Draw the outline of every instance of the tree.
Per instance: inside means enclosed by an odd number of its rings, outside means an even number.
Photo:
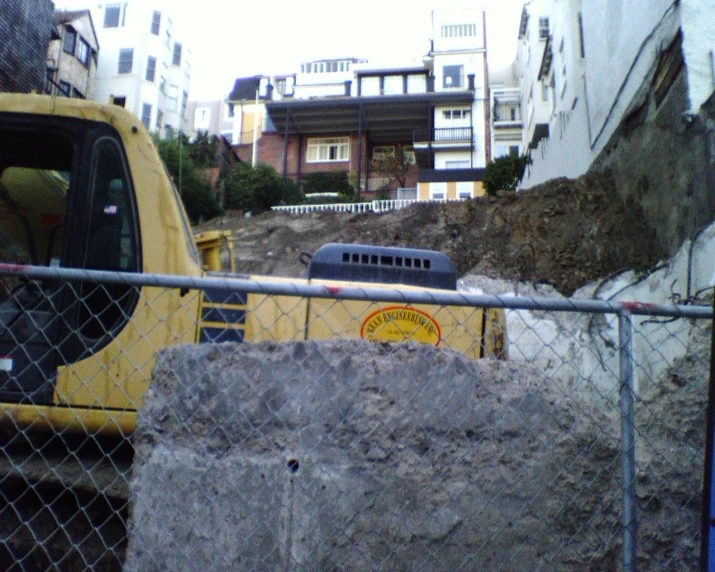
[[[523,176],[526,166],[532,162],[528,155],[509,155],[496,158],[487,165],[484,180],[484,185],[487,195],[494,196],[500,190],[514,191],[521,180]]]
[[[188,144],[184,135],[170,139],[156,141],[158,152],[179,192],[186,211],[193,224],[203,220],[207,220],[222,213],[214,191],[209,180],[201,174],[190,154],[191,148]]]
[[[385,153],[379,158],[372,160],[371,168],[373,172],[392,181],[397,181],[400,187],[405,187],[408,173],[413,165],[413,160],[411,154],[406,153],[404,147],[399,145],[395,148],[395,152],[391,154]]]
[[[209,136],[208,132],[204,131],[198,131],[197,135],[193,141],[189,144],[189,154],[199,168],[216,167],[218,163],[219,138],[215,135]]]
[[[232,168],[224,182],[226,195],[225,204],[227,208],[256,212],[266,211],[282,202],[293,203],[300,202],[300,194],[294,181],[287,178],[285,192],[283,178],[269,165],[263,163],[253,167],[246,163],[237,163]]]

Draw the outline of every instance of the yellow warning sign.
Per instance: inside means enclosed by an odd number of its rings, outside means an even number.
[[[361,337],[368,341],[401,342],[407,340],[412,340],[427,344],[438,346],[441,339],[441,331],[439,325],[429,314],[411,307],[397,307],[384,308],[373,313],[364,320],[361,329]]]

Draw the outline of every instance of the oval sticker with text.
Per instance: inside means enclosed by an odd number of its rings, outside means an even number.
[[[411,307],[390,307],[376,311],[365,319],[361,328],[361,337],[367,341],[382,342],[402,342],[408,340],[416,341],[427,344],[438,346],[441,339],[441,333],[439,325],[429,314]]]

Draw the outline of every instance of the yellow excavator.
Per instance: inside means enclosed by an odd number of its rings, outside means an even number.
[[[0,285],[0,421],[8,426],[108,434],[129,435],[135,430],[137,412],[149,387],[157,352],[168,345],[183,343],[324,340],[339,337],[388,342],[411,340],[449,347],[474,358],[507,356],[504,310],[499,310],[268,295],[231,290],[204,290],[30,279],[6,274]],[[0,94],[0,263],[7,264],[197,277],[211,275],[222,268],[220,251],[231,239],[221,232],[207,232],[194,238],[180,199],[150,137],[138,118],[121,107],[80,100],[28,94]],[[314,253],[305,278],[250,277],[262,281],[291,281],[309,284],[443,290],[456,289],[456,272],[444,254],[422,250],[331,244]]]

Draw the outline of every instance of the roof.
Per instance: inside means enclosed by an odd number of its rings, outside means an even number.
[[[236,79],[232,90],[228,97],[228,101],[254,100],[256,96],[256,91],[259,89],[262,76],[259,75],[255,76]]]
[[[85,17],[88,19],[92,33],[92,38],[84,38],[92,43],[93,43],[92,48],[95,53],[99,50],[99,43],[90,10],[86,9],[81,10],[55,11],[53,15],[55,27],[71,23]]]
[[[54,18],[54,23],[57,25],[68,23],[78,19],[83,16],[87,15],[91,17],[90,13],[88,9],[82,10],[55,11],[53,16]]]
[[[433,107],[437,105],[464,104],[473,102],[475,92],[466,90],[455,92],[444,92],[383,96],[357,97],[348,96],[342,97],[286,100],[274,102],[266,102],[267,113],[278,134],[309,135],[345,133],[357,133],[360,129],[373,142],[412,142],[414,129],[430,129],[433,113]]]

